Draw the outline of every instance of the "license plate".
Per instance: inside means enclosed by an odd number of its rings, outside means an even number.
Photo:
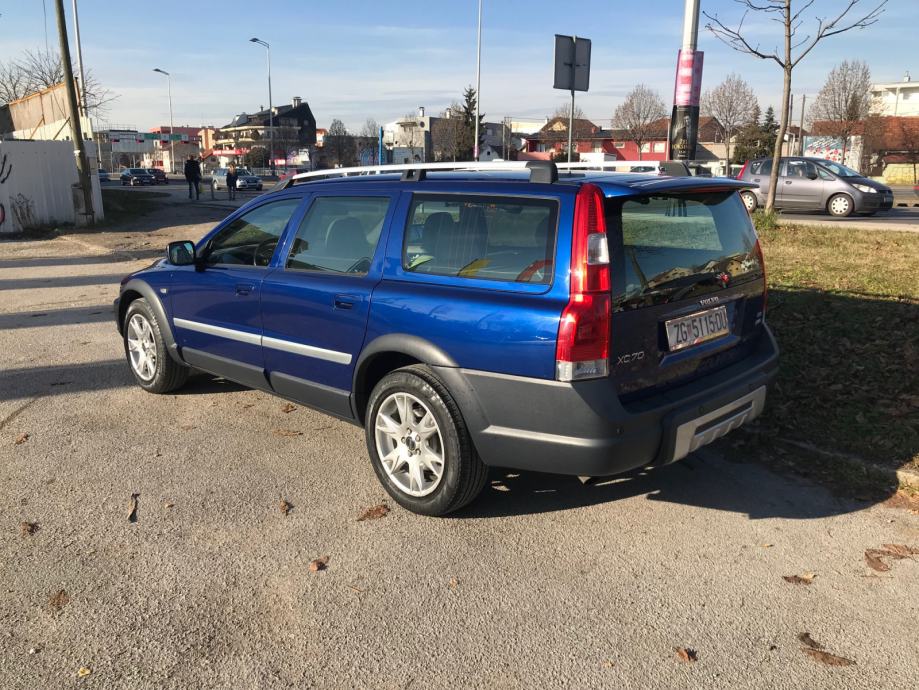
[[[730,332],[726,310],[723,305],[715,308],[666,321],[665,325],[670,351],[675,351],[726,335]]]

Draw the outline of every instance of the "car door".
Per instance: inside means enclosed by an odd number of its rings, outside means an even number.
[[[174,331],[184,359],[191,365],[232,379],[252,387],[266,387],[261,340],[262,333],[259,300],[261,286],[273,254],[288,223],[303,201],[302,197],[270,200],[229,220],[198,248],[199,266],[176,267],[170,291]]]
[[[786,161],[783,167],[782,175],[779,180],[779,192],[780,198],[779,205],[784,209],[812,210],[821,209],[823,205],[824,181],[818,173],[817,167],[811,160],[793,160]]]
[[[372,291],[381,278],[385,237],[396,205],[397,193],[363,193],[356,194],[315,194],[296,231],[291,228],[275,269],[266,276],[262,285],[262,304],[263,342],[267,372],[272,386],[280,394],[343,417],[351,417],[349,398],[354,367],[365,336]]]
[[[758,185],[758,189],[754,190],[756,193],[760,204],[765,204],[770,185],[770,176],[773,162],[772,159],[764,159],[757,161],[753,161],[750,166],[750,171],[748,174],[750,181]]]

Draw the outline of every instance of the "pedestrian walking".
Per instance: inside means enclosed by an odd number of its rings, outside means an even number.
[[[226,175],[226,182],[228,193],[228,198],[231,200],[235,200],[236,196],[237,187],[236,187],[238,176],[237,170],[235,164],[230,163]]]
[[[189,199],[199,200],[200,196],[200,191],[201,169],[200,164],[193,155],[189,155],[188,159],[185,163],[184,168],[184,172],[185,178],[189,186]]]

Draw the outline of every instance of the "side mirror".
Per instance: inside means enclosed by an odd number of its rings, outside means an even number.
[[[173,265],[178,266],[194,265],[196,261],[195,246],[193,242],[189,241],[176,241],[171,242],[167,245],[166,256],[168,262]]]
[[[812,172],[807,175],[808,179],[813,180],[817,180],[819,176],[816,172]]]

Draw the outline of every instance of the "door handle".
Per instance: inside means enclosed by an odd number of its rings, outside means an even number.
[[[353,309],[356,301],[355,297],[347,295],[335,295],[333,302],[334,309],[348,310]]]
[[[760,183],[760,178],[754,178],[753,182]]]
[[[790,180],[786,180],[785,183],[787,185],[791,185],[792,183],[792,181]]]
[[[236,284],[235,289],[236,295],[241,296],[246,296],[255,290],[255,285],[251,284]]]

